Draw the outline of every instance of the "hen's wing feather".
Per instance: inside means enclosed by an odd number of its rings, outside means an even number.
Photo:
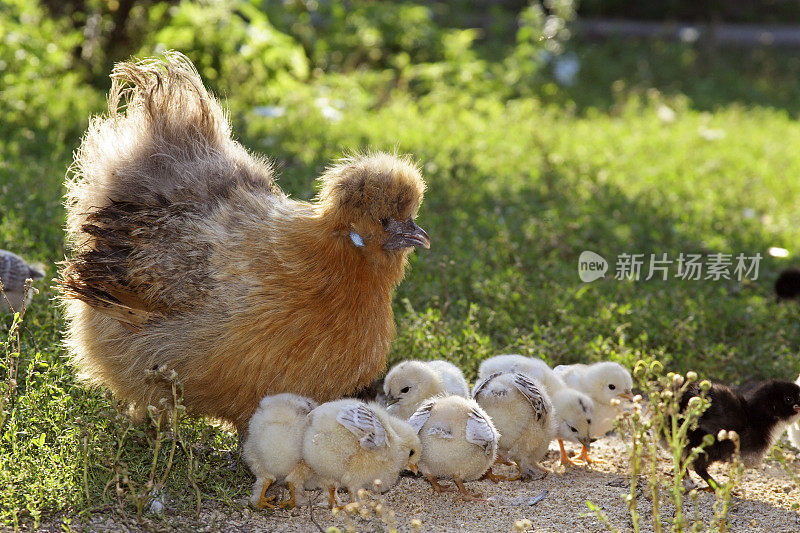
[[[95,117],[77,153],[67,197],[68,233],[75,254],[62,266],[60,286],[63,296],[76,298],[136,329],[151,319],[185,309],[205,294],[208,278],[209,244],[198,235],[201,222],[210,218],[221,206],[230,205],[232,213],[248,209],[241,204],[241,192],[270,195],[279,194],[270,164],[252,155],[231,138],[229,122],[218,102],[206,90],[191,62],[179,53],[167,53],[165,61],[149,60],[117,64],[112,75],[113,84],[109,99],[109,117]],[[224,230],[216,239],[224,241]]]
[[[169,204],[165,198],[162,205],[145,205],[128,202],[115,202],[88,215],[82,229],[91,238],[91,244],[63,263],[59,282],[63,293],[80,299],[103,312],[136,329],[153,318],[189,308],[206,295],[210,273],[208,265],[211,248],[198,235],[200,215],[186,204]]]

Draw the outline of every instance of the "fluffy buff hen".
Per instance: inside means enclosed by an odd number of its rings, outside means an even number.
[[[77,154],[67,194],[67,228],[72,254],[61,269],[60,288],[69,321],[67,341],[73,360],[89,383],[102,385],[141,408],[168,394],[164,387],[147,379],[146,370],[165,365],[177,372],[184,385],[184,402],[192,412],[232,422],[242,430],[264,395],[289,392],[328,402],[368,384],[382,369],[395,331],[391,300],[414,246],[429,247],[428,235],[413,222],[423,198],[424,182],[411,160],[382,153],[349,158],[328,169],[320,178],[320,192],[313,203],[289,199],[276,185],[271,163],[250,153],[231,138],[230,124],[218,101],[208,93],[193,65],[182,54],[170,53],[163,59],[118,64],[113,71],[108,117],[94,117]]]

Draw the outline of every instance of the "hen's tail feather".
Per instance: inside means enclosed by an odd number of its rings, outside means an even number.
[[[211,213],[240,190],[279,194],[270,163],[252,155],[231,138],[229,122],[218,101],[205,88],[197,71],[188,59],[178,52],[167,52],[162,60],[152,59],[116,64],[109,96],[109,117],[94,117],[76,155],[67,195],[67,231],[73,254],[61,270],[60,288],[63,298],[77,298],[134,328],[157,316],[184,309],[206,293],[209,246],[199,243],[197,234]]]
[[[167,52],[162,60],[150,59],[116,64],[112,74],[112,87],[108,97],[109,117],[94,117],[76,155],[67,195],[68,231],[72,242],[80,240],[82,226],[88,213],[114,202],[158,203],[158,197],[166,197],[170,203],[183,202],[209,207],[228,197],[234,189],[241,188],[278,193],[270,163],[249,153],[232,139],[228,118],[217,100],[206,90],[197,71],[186,57],[176,52]]]
[[[230,138],[230,128],[227,118],[217,102],[206,90],[196,69],[189,59],[177,52],[167,52],[163,60],[152,58],[134,62],[116,63],[111,75],[112,86],[108,99],[109,110],[113,118],[119,116],[120,109],[133,109],[140,108],[149,115],[151,128],[166,140],[176,139],[179,144],[184,144],[186,134],[196,135],[215,145],[221,144]],[[187,132],[183,127],[190,127]]]

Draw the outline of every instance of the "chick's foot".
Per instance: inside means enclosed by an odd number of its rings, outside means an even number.
[[[296,507],[296,497],[295,488],[293,483],[287,483],[290,495],[290,499],[280,502],[279,507],[284,509],[288,509]]]
[[[593,463],[602,464],[608,464],[607,461],[601,459],[593,458],[588,454],[588,449],[586,446],[582,446],[582,450],[580,454],[577,454],[571,458],[572,461],[581,462],[587,464]]]
[[[430,483],[435,493],[451,492],[455,490],[451,485],[447,484],[441,484],[435,477],[431,475],[425,474],[425,476]]]
[[[559,439],[560,453],[561,453],[560,458],[560,464],[563,466],[582,466],[582,464],[574,461],[569,457],[563,444],[563,440]]]
[[[466,489],[460,476],[455,475],[454,478],[455,483],[458,487],[462,500],[469,501],[486,501],[482,493],[471,493]]]
[[[276,508],[272,502],[275,500],[276,496],[266,497],[266,493],[271,484],[271,481],[265,481],[260,495],[259,500],[255,507],[259,509],[263,509],[267,508],[274,509]]]
[[[492,482],[497,483],[500,481],[506,481],[511,479],[505,476],[493,473],[491,466],[483,475],[480,479],[482,480],[487,479],[491,480]],[[519,479],[519,474],[516,479]]]

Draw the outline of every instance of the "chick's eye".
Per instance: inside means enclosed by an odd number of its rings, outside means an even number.
[[[613,384],[609,384],[608,387],[611,390],[615,390],[616,386]]]
[[[414,454],[415,453],[414,450],[410,450],[409,455],[409,457],[412,457]]]
[[[569,426],[569,429],[573,432],[577,433],[577,429],[571,426]]]
[[[388,218],[381,218],[379,221],[384,228],[388,225]]]
[[[788,396],[785,398],[785,402],[788,404],[792,404],[794,401],[794,399],[792,397]]]
[[[409,392],[410,388],[411,387],[407,386],[403,388],[402,388],[400,392],[402,393],[406,393]]]

